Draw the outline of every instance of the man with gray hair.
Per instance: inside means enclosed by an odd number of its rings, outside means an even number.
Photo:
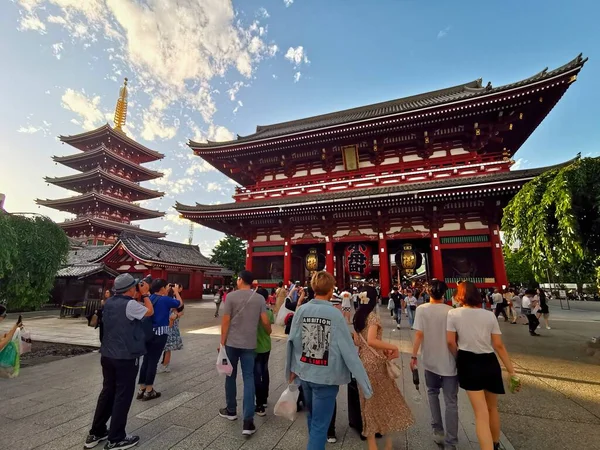
[[[103,311],[104,329],[104,337],[100,349],[103,378],[103,387],[98,400],[92,426],[83,448],[92,449],[102,441],[108,440],[104,448],[106,450],[126,450],[138,444],[139,436],[127,436],[125,432],[128,414],[135,390],[139,358],[146,353],[145,344],[145,334],[141,324],[142,319],[153,315],[154,310],[148,294],[149,286],[147,282],[134,279],[131,274],[118,275],[114,282],[115,295],[106,300]],[[138,291],[143,304],[133,299]],[[107,423],[110,418],[110,429],[107,431]]]

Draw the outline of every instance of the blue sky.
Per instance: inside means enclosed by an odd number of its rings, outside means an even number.
[[[189,226],[171,209],[176,200],[188,204],[230,202],[234,184],[192,154],[184,144],[188,138],[220,140],[253,132],[256,125],[273,123],[383,101],[467,82],[477,78],[499,85],[525,78],[545,68],[561,66],[581,52],[590,59],[574,85],[516,155],[519,167],[543,166],[567,160],[580,151],[583,155],[598,155],[600,95],[596,80],[600,79],[600,33],[597,21],[600,3],[591,1],[503,1],[299,0],[1,0],[0,5],[0,84],[3,88],[0,110],[0,192],[7,194],[7,210],[41,212],[58,221],[70,216],[35,205],[34,198],[60,198],[73,193],[47,184],[42,177],[72,174],[70,169],[53,164],[50,156],[74,153],[55,139],[58,134],[75,134],[111,121],[119,87],[126,75],[130,80],[128,135],[168,156],[152,166],[167,173],[158,185],[145,184],[168,192],[164,198],[147,202],[144,206],[168,211],[166,218],[137,223],[148,228],[167,231],[171,240],[186,241]],[[207,254],[221,234],[198,226],[193,239]]]

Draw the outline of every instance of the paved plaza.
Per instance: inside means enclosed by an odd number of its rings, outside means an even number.
[[[248,440],[241,436],[241,421],[231,422],[218,417],[218,409],[224,406],[224,378],[217,376],[214,365],[219,338],[219,321],[212,316],[213,303],[207,301],[187,304],[186,314],[181,323],[185,349],[174,353],[171,374],[158,374],[156,387],[164,396],[153,402],[133,402],[127,432],[141,435],[141,449],[194,449],[227,450],[231,449],[290,450],[305,448],[307,435],[305,417],[302,412],[294,423],[272,415],[272,407],[285,387],[284,375],[285,339],[277,329],[270,361],[271,391],[267,418],[256,417],[257,433]],[[542,338],[530,338],[525,326],[500,323],[507,345],[523,381],[524,389],[520,394],[503,396],[500,403],[505,448],[524,450],[600,449],[600,367],[584,355],[580,348],[587,338],[600,330],[600,311],[588,311],[580,316],[574,305],[570,312],[554,308],[556,320],[551,331],[541,330]],[[26,368],[16,380],[0,380],[0,448],[29,449],[80,449],[90,425],[101,383],[98,352]],[[386,326],[385,337],[401,347],[404,377],[398,382],[416,419],[416,426],[397,436],[394,448],[416,450],[437,449],[431,438],[426,394],[417,395],[408,368],[413,332],[405,328],[394,332],[387,310],[380,310]],[[27,323],[34,337],[48,335],[53,322],[62,323],[60,338],[70,334],[74,341],[91,339],[93,330],[80,320],[30,317]],[[330,449],[362,449],[366,446],[347,425],[346,387],[342,387],[338,399],[337,431],[338,444],[327,444]],[[472,412],[462,391],[459,400],[461,422],[459,449],[477,449]],[[241,380],[238,395],[241,411]]]

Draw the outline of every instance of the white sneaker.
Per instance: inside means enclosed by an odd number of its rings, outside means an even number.
[[[551,327],[547,326],[546,328],[547,330],[551,330]]]
[[[171,370],[167,364],[167,366],[160,364],[159,365],[157,369],[157,373],[170,373],[171,371]]]
[[[397,329],[400,329],[401,327],[398,323],[397,325]]]

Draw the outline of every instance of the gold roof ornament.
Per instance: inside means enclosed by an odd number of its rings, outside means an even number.
[[[119,97],[116,105],[114,119],[114,129],[123,132],[122,128],[125,126],[127,114],[128,94],[127,84],[129,79],[125,77],[123,86],[120,88]]]

